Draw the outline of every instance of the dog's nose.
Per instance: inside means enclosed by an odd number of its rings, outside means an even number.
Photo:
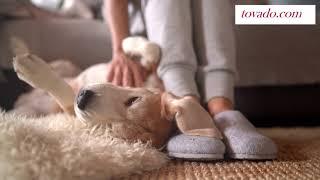
[[[80,91],[77,97],[77,106],[80,110],[84,110],[86,105],[87,105],[89,101],[94,94],[94,92],[90,90],[80,90]]]

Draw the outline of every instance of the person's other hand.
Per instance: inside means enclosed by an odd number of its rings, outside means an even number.
[[[115,53],[112,59],[109,73],[107,76],[107,81],[115,85],[120,86],[136,87],[140,87],[142,86],[145,79],[146,73],[146,72],[140,64],[136,61],[130,59],[126,56],[124,52],[117,52],[119,53]]]

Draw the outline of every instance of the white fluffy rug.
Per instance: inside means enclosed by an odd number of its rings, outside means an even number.
[[[155,149],[137,142],[132,144],[128,143],[123,140],[112,137],[105,129],[99,128],[88,128],[75,119],[62,114],[55,115],[39,118],[28,118],[0,112],[0,173],[1,179],[20,180],[33,180],[38,179],[61,180],[84,179],[97,180],[119,178],[134,173],[138,173],[159,168],[167,162],[167,157],[162,153]]]

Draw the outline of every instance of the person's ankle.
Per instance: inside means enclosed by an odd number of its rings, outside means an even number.
[[[208,105],[207,103],[209,113],[213,116],[218,113],[230,110],[233,110],[233,106],[232,102],[228,99],[224,97],[216,97],[209,100]]]

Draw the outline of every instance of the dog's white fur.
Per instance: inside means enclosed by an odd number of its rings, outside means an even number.
[[[73,118],[64,114],[51,115],[39,118],[34,118],[14,115],[0,112],[0,179],[9,180],[36,180],[34,179],[67,180],[80,179],[87,180],[116,179],[133,173],[137,173],[162,167],[167,161],[166,155],[158,151],[158,150],[140,142],[132,143],[116,138],[105,128],[90,127]]]

